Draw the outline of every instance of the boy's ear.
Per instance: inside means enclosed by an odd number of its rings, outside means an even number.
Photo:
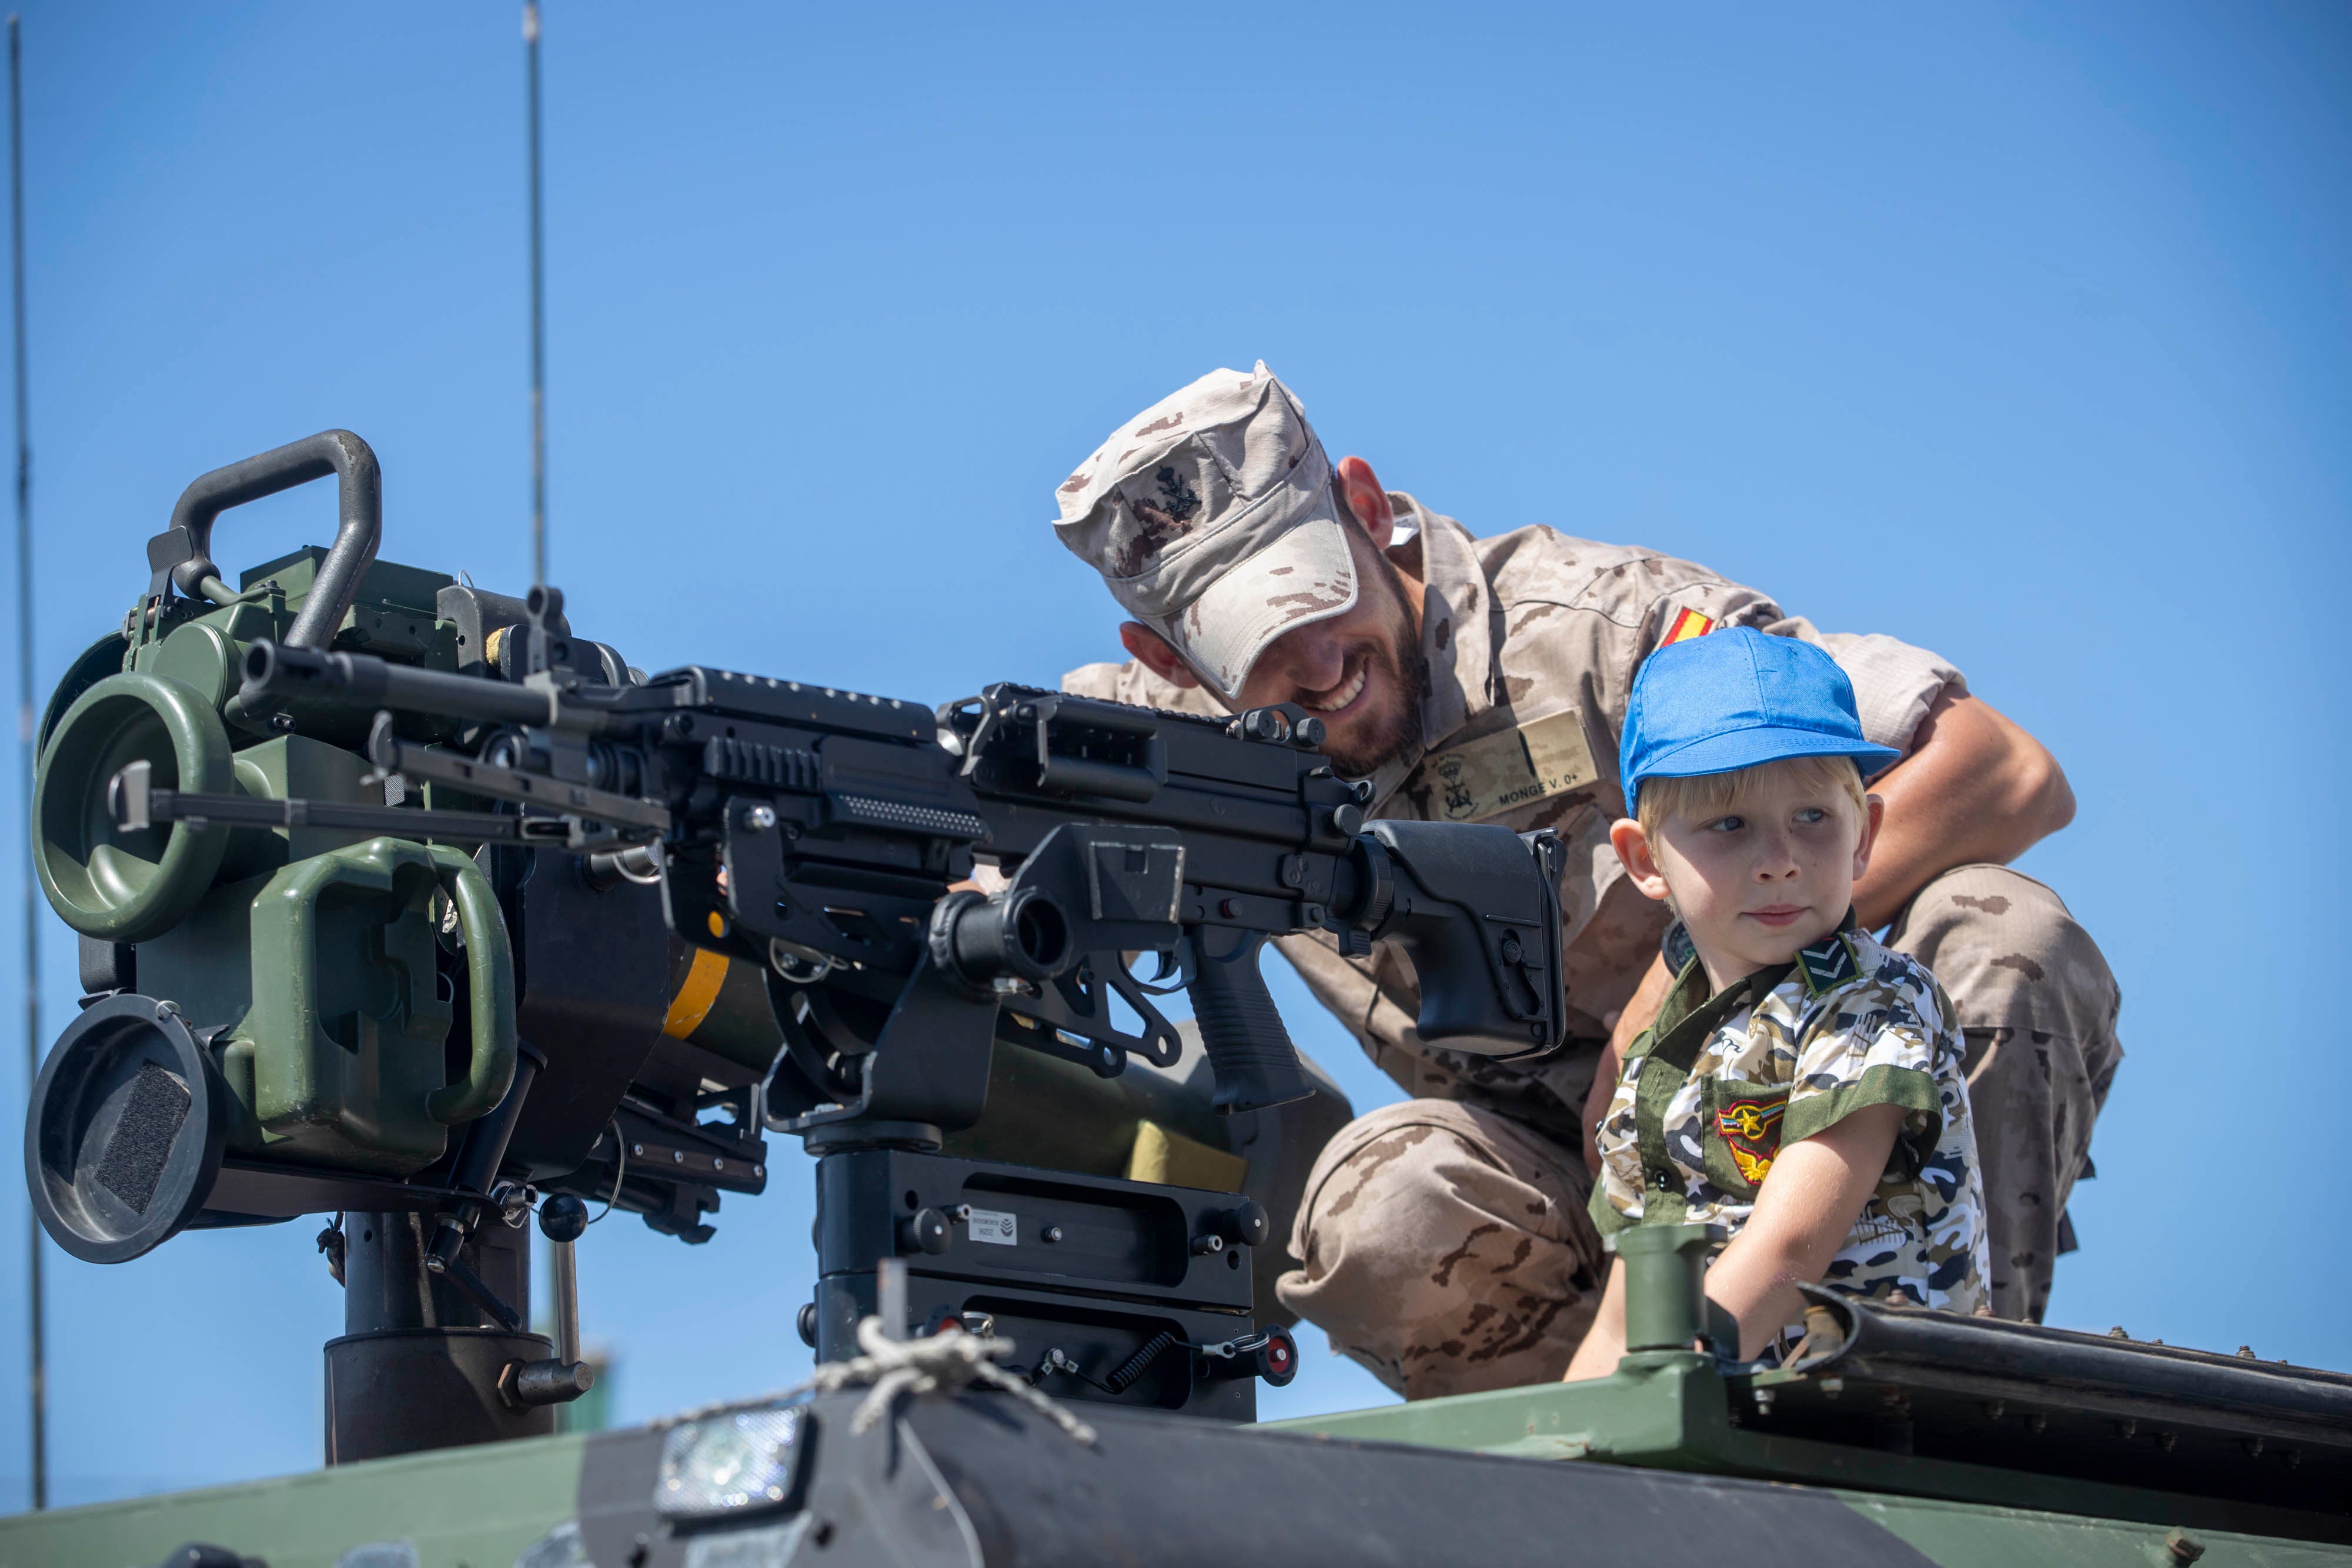
[[[1634,885],[1647,897],[1663,903],[1668,896],[1667,884],[1658,866],[1645,831],[1636,819],[1627,818],[1615,821],[1610,831],[1611,842]]]
[[[1867,809],[1862,831],[1854,852],[1853,873],[1857,883],[1865,875],[1875,840],[1883,824],[1885,803],[1880,796],[1873,793],[1864,796]]]

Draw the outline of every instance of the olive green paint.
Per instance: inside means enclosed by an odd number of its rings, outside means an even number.
[[[1701,1261],[1725,1240],[1721,1226],[1643,1226],[1621,1232],[1615,1239],[1620,1266],[1625,1270],[1625,1344],[1634,1352],[1686,1348],[1706,1333],[1708,1299],[1703,1294]]]
[[[451,1449],[345,1466],[307,1474],[119,1502],[0,1518],[0,1568],[149,1568],[179,1544],[201,1541],[265,1558],[270,1568],[331,1568],[339,1555],[357,1543],[404,1540],[415,1545],[420,1568],[507,1568],[525,1547],[575,1511],[584,1435],[562,1434],[481,1448]]]
[[[1840,1492],[1841,1500],[1911,1547],[1948,1568],[2186,1568],[2166,1543],[2176,1528],[2012,1508],[1994,1508],[1924,1499]],[[2201,1528],[2181,1532],[2188,1546],[2200,1550],[2196,1568],[2340,1568],[2352,1559],[2352,1549]]]
[[[1790,1482],[1877,1494],[1888,1504],[1905,1497],[1974,1505],[1972,1518],[2046,1512],[2128,1531],[2131,1523],[2244,1532],[2250,1536],[2295,1533],[2312,1520],[2269,1508],[1843,1446],[1742,1429],[1732,1420],[1731,1408],[1751,1389],[1790,1381],[1805,1375],[1769,1371],[1727,1381],[1711,1355],[1686,1350],[1629,1354],[1610,1377],[1507,1390],[1267,1424],[1267,1429],[1535,1458],[1589,1459]],[[2352,1563],[2352,1548],[2327,1548],[2327,1554],[2305,1560]]]
[[[984,1115],[975,1127],[949,1134],[944,1151],[958,1157],[1002,1160],[1114,1177],[1125,1177],[1139,1124],[1146,1119],[1217,1150],[1230,1148],[1227,1119],[1214,1115],[1206,1094],[1187,1089],[1186,1069],[1198,1064],[1192,1058],[1173,1068],[1158,1068],[1139,1056],[1131,1056],[1118,1077],[1106,1079],[1086,1067],[1034,1051],[999,1049],[992,1056]]]
[[[115,829],[109,812],[107,782],[132,760],[151,760],[160,787],[215,792],[228,790],[232,775],[231,748],[220,716],[195,691],[173,680],[148,674],[119,674],[100,680],[81,695],[62,716],[37,770],[33,804],[36,871],[52,906],[78,933],[111,942],[142,942],[163,933],[193,910],[215,880],[226,848],[226,833],[178,821],[127,834]]]
[[[515,1053],[513,962],[493,894],[473,859],[455,849],[381,838],[304,859],[278,870],[251,902],[252,1008],[233,1033],[230,1051],[250,1048],[253,1114],[271,1135],[276,1155],[397,1175],[421,1168],[444,1151],[446,1124],[482,1114],[497,1103],[512,1079]],[[469,967],[473,1031],[469,1071],[465,1080],[445,1084],[444,1046],[452,1024],[451,1005],[437,996],[432,910],[436,891],[447,894],[458,910]]]

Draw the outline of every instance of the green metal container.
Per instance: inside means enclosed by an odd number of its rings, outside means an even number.
[[[440,1156],[451,1124],[487,1113],[505,1092],[515,1067],[511,958],[488,883],[471,858],[450,847],[382,838],[299,860],[271,876],[250,901],[250,953],[257,982],[251,1005],[220,1056],[225,1078],[256,1119],[276,1157],[403,1175]],[[433,906],[437,893],[457,909],[471,966],[474,1025],[465,1076],[448,1082],[442,1051],[451,1025],[451,1005],[436,995]]]

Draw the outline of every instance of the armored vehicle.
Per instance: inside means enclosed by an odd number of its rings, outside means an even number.
[[[1752,1563],[2352,1563],[2352,1376],[1812,1292],[1805,1342],[1788,1365],[1746,1363],[1700,1284],[1717,1231],[1659,1226],[1622,1236],[1630,1352],[1608,1378],[1257,1425],[1255,1385],[1288,1381],[1299,1353],[1270,1288],[1308,1164],[1349,1109],[1289,1042],[1256,969],[1268,936],[1316,929],[1352,952],[1395,942],[1417,968],[1423,1037],[1498,1058],[1558,1050],[1562,1024],[1555,841],[1487,826],[1366,821],[1366,793],[1320,762],[1313,716],[1285,706],[1214,723],[1003,685],[938,708],[694,665],[648,676],[572,629],[553,590],[512,598],[384,560],[376,459],[358,436],[331,431],[198,478],[152,541],[138,604],[75,663],[42,716],[33,827],[41,885],[80,942],[84,1005],[47,1054],[27,1115],[25,1170],[44,1229],[85,1260],[125,1262],[187,1230],[332,1216],[320,1240],[346,1291],[345,1333],[325,1344],[324,1469],[310,1475],[0,1520],[0,1563],[303,1568],[712,1568],[792,1563],[1616,1563],[1675,1549]],[[587,1391],[570,1257],[592,1203],[624,1208],[688,1245],[710,1242],[723,1196],[764,1189],[778,1134],[816,1156],[818,1287],[794,1326],[817,1353],[817,1385],[613,1432],[558,1433],[553,1412]],[[211,535],[228,507],[331,476],[341,497],[337,538],[224,580]],[[529,1332],[532,1219],[551,1258],[554,1334]],[[1155,998],[1181,987],[1194,1018],[1171,1024]]]

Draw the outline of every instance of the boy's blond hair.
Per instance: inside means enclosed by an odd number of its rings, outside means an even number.
[[[1637,819],[1645,833],[1654,838],[1664,820],[1681,810],[1700,817],[1712,817],[1731,811],[1748,795],[1756,779],[1769,768],[1796,769],[1809,783],[1842,783],[1860,816],[1867,818],[1866,796],[1857,763],[1851,757],[1793,757],[1729,772],[1686,777],[1654,776],[1640,781]]]

